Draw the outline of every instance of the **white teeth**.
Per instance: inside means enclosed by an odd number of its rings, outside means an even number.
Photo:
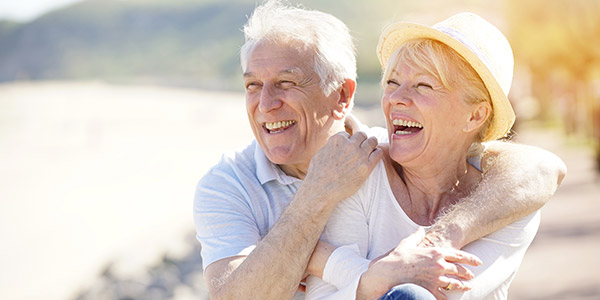
[[[271,131],[279,131],[284,128],[288,127],[296,123],[294,120],[291,120],[287,121],[269,122],[265,123],[265,128]]]
[[[399,119],[393,119],[391,124],[398,126],[410,127],[423,128],[423,125],[417,122]],[[414,131],[406,131],[399,130],[395,131],[396,136],[397,135],[406,135],[414,133]]]
[[[401,131],[399,130],[394,133],[397,135],[407,135],[412,133],[414,132],[405,131]]]
[[[393,119],[392,121],[393,125],[409,127],[412,127],[423,128],[423,125],[419,123],[413,121],[409,121],[400,119]]]

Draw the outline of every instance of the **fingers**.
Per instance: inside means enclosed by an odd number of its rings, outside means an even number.
[[[358,136],[357,139],[362,140],[360,147],[364,152],[369,153],[368,160],[369,166],[373,166],[383,158],[383,150],[377,147],[378,145],[378,140],[374,137],[370,137],[366,138],[366,136],[363,132],[358,132],[353,136]],[[363,136],[365,139],[362,141]]]
[[[349,139],[349,140],[360,144],[359,145],[360,149],[367,153],[369,153],[368,157],[368,161],[370,166],[374,166],[383,157],[383,153],[382,149],[378,148],[378,141],[376,137],[368,137],[365,133],[361,131],[356,131]]]
[[[462,266],[458,264],[450,263],[446,268],[446,274],[449,275],[453,275],[461,279],[468,280],[470,280],[474,278],[474,274],[469,270]]]
[[[379,148],[375,148],[369,155],[368,160],[370,165],[374,165],[382,159],[384,154],[383,150]]]
[[[476,256],[472,254],[459,250],[450,249],[446,249],[444,252],[445,260],[452,263],[460,263],[474,266],[478,266],[482,264],[482,261]]]
[[[374,150],[377,146],[378,142],[376,137],[368,137],[367,134],[361,131],[358,131],[351,135],[345,131],[341,131],[337,133],[336,134],[336,135],[345,137],[349,140],[354,143],[357,143],[361,149],[365,150],[366,152],[370,152]]]
[[[362,142],[360,147],[367,152],[371,152],[372,151],[377,147],[378,143],[377,139],[374,137],[369,137],[362,141]]]
[[[367,137],[366,133],[365,133],[361,131],[357,131],[359,132],[354,132],[350,139],[359,142],[363,142]]]
[[[345,131],[341,131],[337,133],[334,135],[342,136],[348,139],[351,137],[349,133]]]
[[[467,291],[471,289],[471,285],[467,283],[457,279],[445,276],[441,276],[439,279],[441,285],[439,289],[447,291],[453,290],[460,291]]]

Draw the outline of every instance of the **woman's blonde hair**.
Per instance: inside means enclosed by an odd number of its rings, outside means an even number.
[[[486,135],[489,126],[493,117],[493,109],[490,95],[485,85],[482,80],[476,72],[462,56],[448,46],[438,41],[430,39],[417,39],[408,41],[397,49],[388,62],[382,77],[382,85],[384,86],[390,76],[393,69],[400,60],[413,69],[422,70],[437,78],[448,90],[460,90],[463,96],[463,100],[468,104],[475,104],[487,101],[492,108],[488,117],[478,134],[477,142],[481,142]]]

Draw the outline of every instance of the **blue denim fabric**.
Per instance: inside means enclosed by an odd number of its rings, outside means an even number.
[[[420,286],[413,284],[403,284],[395,286],[391,289],[378,300],[435,300],[435,297],[426,289]]]

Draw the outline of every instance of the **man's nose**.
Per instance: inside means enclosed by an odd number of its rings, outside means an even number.
[[[270,83],[266,83],[262,86],[260,97],[259,110],[264,113],[277,109],[282,106],[282,102],[279,97],[275,86]]]

